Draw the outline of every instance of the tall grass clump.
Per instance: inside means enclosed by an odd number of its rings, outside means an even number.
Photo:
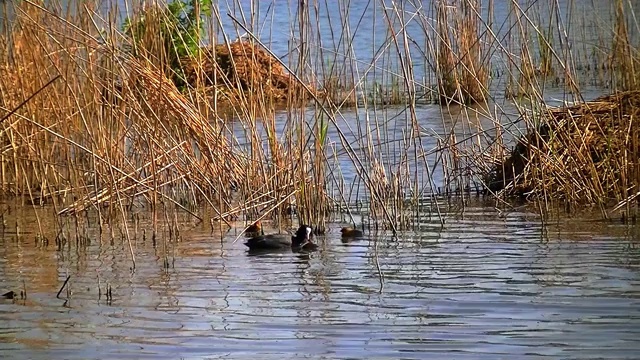
[[[439,95],[442,103],[448,103],[452,102],[466,104],[486,101],[488,94],[489,59],[483,47],[485,37],[481,31],[480,2],[476,0],[466,0],[450,4],[445,1],[436,1],[437,27],[436,33],[438,41],[436,57]]]
[[[210,0],[176,0],[164,4],[156,2],[143,3],[132,15],[124,20],[123,29],[130,41],[127,46],[131,54],[135,57],[147,59],[157,67],[164,70],[168,77],[172,78],[178,87],[183,87],[187,81],[185,71],[186,64],[191,60],[199,58],[202,47],[202,39],[204,35],[205,18],[212,16],[212,4]]]
[[[638,68],[640,65],[640,56],[638,53],[638,49],[633,47],[630,37],[627,23],[630,19],[625,13],[626,4],[621,0],[616,0],[615,5],[614,32],[613,39],[608,61],[608,65],[613,71],[611,80],[615,87],[621,90],[629,90],[638,89],[640,82],[638,75]]]
[[[579,205],[593,204],[606,213],[608,206],[621,202],[636,194],[640,181],[640,131],[633,125],[640,109],[640,93],[636,91],[620,92],[588,102],[563,108],[552,108],[535,116],[542,118],[542,125],[522,138],[507,160],[499,167],[491,180],[491,187],[512,194],[564,202],[572,207]]]
[[[71,11],[62,13],[41,4],[26,1],[17,5],[13,26],[2,36],[8,45],[0,55],[2,105],[4,112],[0,141],[3,145],[1,175],[2,194],[22,197],[35,204],[51,204],[57,214],[77,214],[86,210],[96,210],[101,219],[118,218],[126,220],[131,209],[149,205],[155,215],[172,208],[199,217],[199,206],[208,205],[221,214],[231,207],[232,192],[244,177],[244,171],[249,165],[247,158],[234,150],[231,141],[223,135],[224,123],[215,117],[207,118],[176,86],[163,70],[146,57],[134,56],[127,50],[132,44],[109,24],[97,24],[100,18],[88,2]],[[154,230],[160,216],[154,215]]]

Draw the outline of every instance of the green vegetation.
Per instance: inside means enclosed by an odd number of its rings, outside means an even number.
[[[123,31],[132,41],[132,52],[134,56],[160,60],[168,65],[169,73],[178,87],[184,87],[187,82],[183,61],[187,59],[199,58],[201,54],[202,39],[205,34],[204,20],[212,16],[212,5],[211,0],[174,0],[169,2],[165,8],[155,4],[151,5],[136,16],[126,18],[123,27]]]

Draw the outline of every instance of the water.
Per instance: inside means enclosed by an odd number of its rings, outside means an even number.
[[[536,216],[526,210],[504,214],[496,212],[490,205],[474,204],[463,215],[449,214],[443,228],[435,221],[425,221],[418,232],[401,233],[396,240],[386,233],[373,233],[361,241],[343,244],[338,235],[339,224],[333,224],[328,235],[318,239],[322,250],[309,256],[285,253],[249,257],[241,241],[233,242],[242,223],[224,235],[201,224],[182,231],[182,242],[164,244],[165,233],[156,244],[139,234],[133,244],[137,262],[133,271],[127,243],[104,234],[101,239],[94,228],[89,229],[90,244],[56,247],[54,226],[46,216],[40,219],[49,245],[34,241],[40,230],[29,208],[14,208],[5,216],[0,239],[0,292],[27,290],[27,299],[0,300],[0,358],[94,358],[254,358],[258,359],[321,358],[413,359],[434,358],[489,359],[590,358],[635,359],[640,350],[640,229],[615,223],[595,222],[585,218],[557,220],[544,229]],[[425,152],[438,147],[437,137],[447,135],[452,127],[461,135],[476,131],[466,116],[442,114],[439,107],[421,104],[416,111]],[[389,108],[374,115],[382,124],[385,167],[392,169],[406,159],[392,157],[401,150],[408,117],[402,108]],[[345,109],[337,123],[352,143],[366,130],[361,113]],[[288,51],[289,17],[275,16],[275,39],[265,39],[280,56]],[[355,57],[366,63],[377,43],[366,37],[375,31],[361,31],[354,37]],[[346,184],[357,179],[350,162],[342,151],[339,160]],[[364,1],[354,2],[353,22],[370,10]],[[340,144],[335,127],[328,128],[328,143]],[[287,115],[280,113],[277,120],[280,134]],[[429,188],[423,167],[418,182]],[[425,161],[430,167],[436,162],[434,153]],[[562,90],[547,95],[563,100]],[[410,158],[410,166],[419,166],[422,160]],[[55,297],[69,275],[68,287]],[[442,182],[442,173],[434,173],[435,183]],[[289,14],[285,10],[271,10],[270,14]],[[112,299],[104,294],[110,285]],[[375,23],[367,20],[362,29]],[[506,112],[518,113],[507,105]]]
[[[313,38],[307,45],[311,56],[320,60],[318,65],[334,75],[357,73],[357,80],[388,85],[394,81],[403,85],[402,66],[397,54],[408,51],[416,85],[419,91],[436,84],[433,61],[428,55],[433,53],[437,36],[433,32],[437,27],[436,1],[390,1],[351,0],[344,2],[310,2],[308,13]],[[538,64],[540,57],[538,32],[542,32],[557,54],[571,53],[572,65],[579,69],[602,66],[598,52],[609,51],[615,22],[615,8],[609,0],[560,0],[552,2],[526,1],[512,3],[501,1],[480,1],[479,16],[483,19],[478,32],[483,33],[487,25],[494,35],[483,39],[488,49],[486,55],[491,58],[491,93],[504,92],[508,72],[518,77],[518,71],[509,67],[512,62],[518,63],[522,47],[528,48],[534,64]],[[300,9],[296,1],[262,1],[241,0],[219,5],[220,26],[214,37],[220,39],[250,38],[245,28],[287,63],[296,62],[302,41],[299,37]],[[638,24],[628,21],[629,42],[638,45]],[[593,74],[580,73],[585,87],[598,81]],[[624,4],[626,13],[633,14],[638,8],[637,2],[629,1]],[[531,27],[527,32],[528,39],[521,41],[520,26]],[[323,76],[325,72],[315,71],[316,76]],[[448,16],[453,17],[456,12],[451,9]],[[397,42],[389,41],[395,34]],[[406,31],[407,43],[402,42]],[[450,1],[452,7],[460,3]],[[561,75],[562,70],[557,67],[556,72]]]
[[[162,241],[154,247],[150,239],[135,241],[137,268],[132,272],[126,243],[91,236],[91,245],[59,249],[52,243],[45,247],[34,243],[35,222],[24,215],[17,220],[22,230],[18,236],[10,216],[0,244],[0,287],[1,291],[27,289],[27,300],[2,300],[0,304],[0,355],[10,358],[135,358],[170,359],[215,358],[408,359],[439,358],[482,359],[596,358],[633,359],[640,350],[640,267],[639,228],[610,223],[563,219],[543,229],[534,215],[524,212],[500,215],[486,206],[470,207],[464,216],[451,214],[443,229],[435,222],[424,222],[420,232],[402,233],[396,241],[387,234],[375,233],[360,241],[342,244],[335,225],[326,237],[318,238],[322,250],[309,256],[287,253],[249,257],[241,241],[234,243],[237,228],[220,238],[220,234],[199,226],[182,233],[183,241],[167,246],[169,269],[165,269]],[[56,294],[69,274],[69,293]],[[112,286],[112,301],[105,300],[106,283]]]
[[[405,84],[401,63],[411,63],[415,83],[418,91],[429,91],[436,83],[433,60],[434,44],[437,14],[434,1],[385,2],[364,0],[309,2],[307,24],[311,39],[305,45],[309,50],[308,66],[315,77],[321,78],[327,74],[338,77],[357,72],[354,81],[365,82],[367,91],[377,85]],[[508,73],[519,74],[508,65],[519,61],[522,44],[519,26],[532,27],[526,32],[530,38],[525,41],[535,66],[541,58],[536,31],[542,31],[563,63],[571,63],[584,86],[604,82],[594,74],[580,73],[579,69],[602,66],[601,62],[610,50],[615,30],[615,8],[609,0],[559,0],[550,3],[534,1],[519,2],[517,7],[507,2],[495,2],[490,10],[488,2],[480,2],[479,16],[483,19],[479,30],[482,35],[487,25],[494,35],[485,37],[486,55],[491,58],[491,74],[490,89],[498,95],[505,90]],[[293,69],[299,56],[299,49],[303,41],[300,37],[300,7],[297,1],[270,1],[236,0],[223,2],[213,2],[219,14],[206,22],[207,42],[221,43],[225,40],[250,39],[249,32]],[[103,21],[114,18],[106,14],[113,10],[116,15],[116,28],[143,2],[122,0],[103,0],[95,2],[95,9],[102,14],[91,17],[99,30],[113,27]],[[47,1],[62,15],[87,11],[75,1]],[[14,1],[6,1],[7,6],[0,8],[0,26],[13,20],[15,16]],[[628,23],[629,40],[634,47],[639,43],[638,26],[631,14]],[[639,9],[637,2],[629,1],[624,3],[626,13],[633,14]],[[411,59],[399,59],[398,54],[404,53],[406,47]],[[571,54],[571,60],[564,59],[568,50]],[[555,65],[559,77],[562,72],[562,68]],[[403,40],[404,31],[408,37],[406,45]],[[396,34],[397,42],[389,41]]]

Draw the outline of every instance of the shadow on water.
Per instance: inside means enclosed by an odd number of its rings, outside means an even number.
[[[365,232],[363,238],[343,244],[337,223],[326,236],[315,238],[321,249],[307,254],[288,252],[250,254],[234,234],[212,234],[210,229],[196,228],[184,233],[182,242],[153,244],[150,240],[136,239],[137,268],[132,272],[126,242],[96,238],[84,245],[59,248],[36,241],[35,221],[24,212],[6,218],[0,249],[0,292],[26,290],[26,299],[0,299],[0,353],[15,358],[230,358],[407,358],[435,357],[481,359],[510,358],[633,358],[640,348],[640,256],[639,227],[583,219],[559,220],[544,229],[535,215],[524,211],[498,214],[493,208],[471,205],[464,213],[448,214],[445,225],[425,223],[418,232],[403,232],[395,240],[390,234]],[[55,296],[69,275],[70,280],[60,299]],[[111,301],[105,297],[107,286],[112,290]],[[384,277],[381,290],[379,272]]]

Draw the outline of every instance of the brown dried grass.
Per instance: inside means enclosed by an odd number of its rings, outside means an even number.
[[[438,87],[441,103],[446,104],[450,103],[469,104],[486,101],[488,95],[489,69],[488,57],[484,54],[482,45],[484,36],[480,34],[479,4],[477,0],[464,0],[450,5],[445,1],[439,1],[436,6],[437,29],[436,33],[438,37],[438,52],[435,60],[438,72]]]
[[[268,148],[262,147],[264,139],[258,134],[256,117],[246,116],[246,123],[251,129],[248,137],[255,146],[250,149],[235,147],[227,123],[216,116],[216,104],[197,100],[200,89],[184,92],[178,89],[154,56],[133,56],[125,50],[126,38],[117,32],[106,37],[90,20],[93,13],[85,7],[72,15],[62,16],[36,3],[24,2],[18,5],[15,25],[2,39],[11,51],[0,52],[0,84],[1,104],[5,118],[0,125],[0,186],[4,195],[25,196],[33,203],[52,203],[59,214],[75,214],[89,209],[125,215],[130,207],[150,205],[152,209],[180,209],[200,219],[202,205],[214,208],[214,219],[226,220],[252,209],[263,215],[273,212],[285,213],[295,206],[295,193],[315,187],[304,164],[312,162],[304,144],[306,137],[280,139],[273,132],[268,137]],[[253,79],[264,79],[267,71],[279,79],[287,77],[263,52],[253,48],[251,58],[259,57],[254,68],[234,66],[237,82],[244,75],[248,76],[247,91],[253,86],[265,86]],[[24,104],[24,100],[41,90],[50,79],[58,79]],[[245,44],[232,46],[238,59]],[[267,112],[261,107],[253,112],[263,115]],[[278,84],[279,97],[284,92]]]
[[[593,204],[602,206],[622,201],[638,191],[640,187],[640,127],[638,123],[640,116],[640,91],[620,92],[576,105],[550,109],[538,114],[541,124],[521,139],[509,157],[495,169],[489,181],[489,188],[494,191],[503,191],[507,194],[520,196],[524,195],[552,199],[563,199],[572,204]]]
[[[238,40],[227,44],[219,44],[213,47],[213,51],[210,47],[202,48],[202,58],[186,58],[181,61],[185,64],[185,72],[188,83],[195,87],[201,85],[212,88],[220,94],[220,106],[226,100],[230,106],[238,106],[238,93],[243,93],[246,98],[248,92],[261,93],[269,100],[277,102],[285,102],[295,92],[300,92],[304,89],[297,82],[284,68],[279,62],[258,45],[247,41]],[[198,84],[199,79],[203,80],[202,84]]]

